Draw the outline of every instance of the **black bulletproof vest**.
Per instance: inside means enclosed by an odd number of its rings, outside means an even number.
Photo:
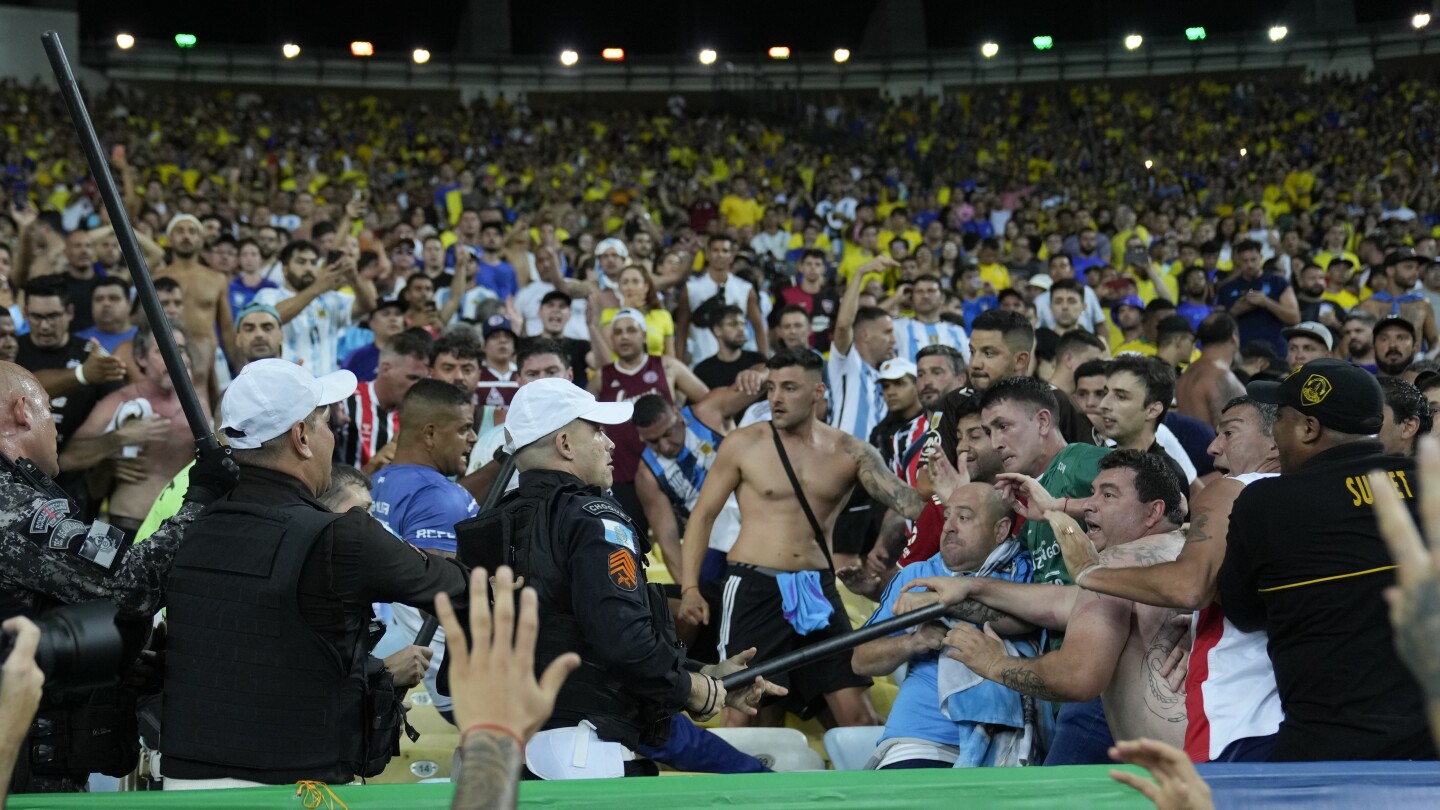
[[[354,662],[365,655],[345,657],[305,623],[298,606],[297,585],[305,562],[323,529],[340,516],[303,503],[271,507],[220,501],[196,520],[176,555],[170,577],[162,750],[165,756],[208,764],[258,770],[322,770],[359,760],[365,731],[359,726],[365,678]],[[362,644],[358,629],[352,646]]]
[[[583,664],[569,676],[556,698],[554,713],[544,728],[574,726],[582,717],[594,724],[600,737],[634,747],[638,744],[661,745],[668,735],[668,716],[660,715],[628,694],[623,683],[596,662],[595,644],[583,636],[575,619],[568,563],[555,532],[559,514],[571,498],[588,496],[579,483],[565,483],[558,486],[524,486],[507,494],[497,508],[457,524],[457,558],[467,566],[485,565],[491,571],[499,564],[507,564],[537,592],[540,617],[536,651],[536,673],[543,672],[550,662],[567,652],[579,653]],[[658,602],[665,623],[659,625],[662,633],[674,639],[673,625],[663,598]],[[646,591],[655,615],[656,594]]]

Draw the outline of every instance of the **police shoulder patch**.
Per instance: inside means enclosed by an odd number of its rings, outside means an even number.
[[[604,539],[611,544],[623,547],[633,554],[638,553],[635,534],[628,525],[607,519],[602,519],[601,522],[604,528]]]
[[[605,500],[593,500],[582,507],[584,510],[593,515],[598,515],[606,512],[615,514],[622,517],[626,517],[622,511],[616,505]]]
[[[616,549],[608,557],[608,568],[609,576],[613,584],[622,590],[629,592],[635,591],[638,586],[638,577],[634,557],[624,549]]]

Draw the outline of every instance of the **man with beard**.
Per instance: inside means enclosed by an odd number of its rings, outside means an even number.
[[[788,350],[768,360],[771,421],[729,432],[705,481],[685,533],[681,619],[707,625],[711,619],[708,605],[698,592],[700,568],[716,518],[733,492],[741,509],[741,532],[730,552],[721,619],[720,659],[728,658],[732,651],[756,646],[758,662],[851,630],[835,584],[830,538],[842,509],[857,482],[881,503],[912,520],[919,515],[927,499],[895,477],[873,447],[814,418],[815,408],[824,395],[820,359],[813,352]],[[851,671],[848,654],[838,653],[776,677],[777,683],[793,683],[791,707],[798,711],[828,705],[838,726],[873,725],[877,719],[866,693],[871,682]],[[782,593],[790,587],[807,603],[796,613],[782,609]],[[761,725],[779,725],[779,705],[762,708]],[[727,711],[726,725],[749,725],[750,717]],[[794,470],[794,486],[783,470]]]
[[[1401,247],[1391,252],[1384,260],[1383,273],[1388,290],[1377,289],[1370,297],[1360,302],[1359,308],[1381,318],[1392,316],[1402,317],[1412,324],[1418,340],[1423,337],[1424,344],[1433,350],[1440,346],[1438,341],[1434,310],[1424,292],[1415,289],[1419,278],[1422,260],[1410,247]]]
[[[966,387],[968,382],[967,365],[964,357],[958,349],[944,345],[933,345],[920,349],[915,363],[917,371],[917,392],[920,403],[926,411],[936,415],[941,409],[944,398],[953,391]]]
[[[1378,373],[1373,341],[1373,333],[1379,319],[1372,314],[1357,308],[1349,312],[1342,325],[1344,343],[1347,361],[1374,374]]]
[[[1065,702],[1047,765],[1108,762],[1107,751],[1091,745],[1074,745],[1075,737],[1127,739],[1146,737],[1177,745],[1183,741],[1187,713],[1183,688],[1163,673],[1166,660],[1187,634],[1186,625],[1175,621],[1176,611],[1071,588],[1057,588],[986,578],[921,578],[908,583],[894,612],[903,614],[937,601],[956,606],[971,598],[1013,618],[992,620],[984,632],[968,623],[957,624],[944,639],[955,651],[948,653],[977,675],[1042,700]],[[1101,460],[1092,495],[1074,507],[1083,511],[1083,526],[1062,510],[1050,510],[1044,519],[1056,533],[1087,535],[1103,552],[1106,564],[1116,567],[1141,567],[1175,559],[1184,545],[1182,487],[1159,458],[1136,450],[1117,450]],[[1036,659],[1008,654],[998,634],[1027,630],[1026,623],[1064,631],[1063,643]],[[1089,706],[1099,697],[1108,729],[1073,736],[1062,720],[1074,706]],[[913,593],[922,587],[934,592]]]
[[[236,325],[236,348],[238,360],[243,366],[260,359],[280,357],[283,341],[283,329],[278,312],[268,305],[252,303],[238,313]]]
[[[1373,343],[1378,377],[1400,377],[1414,361],[1417,347],[1417,335],[1414,323],[1400,315],[1390,315],[1380,319],[1375,325],[1373,331]]]
[[[1218,289],[1216,295],[1217,306],[1228,310],[1236,320],[1239,327],[1242,346],[1254,341],[1262,341],[1270,344],[1278,351],[1284,350],[1284,342],[1279,331],[1285,326],[1296,324],[1301,320],[1295,294],[1286,280],[1278,275],[1264,273],[1261,245],[1253,240],[1246,239],[1237,244],[1232,251],[1235,271]]]
[[[971,386],[981,393],[1002,379],[1030,375],[1035,345],[1035,328],[1023,314],[1001,309],[983,312],[972,324],[969,378]],[[1093,435],[1091,422],[1077,411],[1069,398],[1061,395],[1051,413],[1066,442],[1092,442]]]
[[[716,342],[717,349],[714,355],[696,364],[693,370],[697,377],[711,389],[726,388],[732,385],[740,372],[764,363],[765,357],[757,352],[744,349],[747,339],[745,330],[746,324],[744,313],[739,307],[728,305],[718,310],[717,318],[710,328]]]
[[[298,241],[287,244],[280,254],[285,283],[281,288],[260,290],[253,300],[274,307],[284,323],[286,358],[302,365],[318,377],[336,370],[339,365],[336,350],[340,334],[376,305],[374,282],[358,275],[354,261],[342,256],[321,268],[319,248],[309,242]],[[343,292],[340,288],[347,285],[354,290],[353,294]]]
[[[109,495],[109,523],[133,538],[162,488],[183,468],[193,460],[192,439],[185,416],[150,327],[147,322],[138,327],[134,341],[134,359],[142,374],[141,380],[104,396],[95,406],[61,454],[61,469],[70,470],[86,469],[106,458],[137,458],[139,467],[120,479]],[[187,337],[178,324],[170,324],[181,356],[188,368]],[[120,432],[131,421],[143,423],[139,428]],[[209,405],[202,399],[200,405],[209,421]],[[144,434],[136,441],[135,430],[142,429]]]
[[[1303,322],[1318,322],[1330,327],[1339,328],[1345,311],[1340,305],[1326,296],[1326,271],[1319,264],[1311,263],[1302,267],[1296,275],[1295,294],[1300,307],[1300,315]]]
[[[1208,271],[1201,267],[1189,267],[1181,272],[1179,280],[1180,299],[1175,312],[1189,321],[1192,327],[1198,330],[1201,323],[1214,310],[1210,303],[1213,299]]]
[[[196,363],[193,373],[198,390],[205,391],[212,378],[215,364],[217,326],[220,347],[227,355],[234,349],[234,316],[229,303],[229,278],[208,267],[200,260],[203,232],[202,224],[193,215],[181,214],[172,219],[166,231],[171,257],[170,261],[155,271],[155,278],[171,278],[179,283],[184,296],[183,322]]]
[[[405,394],[400,405],[401,425],[392,463],[375,474],[371,514],[395,536],[432,556],[452,557],[456,556],[456,524],[478,514],[478,503],[451,477],[463,474],[476,438],[470,394],[455,386],[433,379],[418,379]],[[437,631],[428,649],[434,652],[423,680],[438,712],[452,722],[450,698],[436,691],[436,680],[445,651],[444,631]],[[420,610],[402,603],[392,603],[392,611],[397,627],[406,638],[415,639],[424,620]]]
[[[896,340],[895,357],[916,362],[919,350],[927,346],[944,345],[958,350],[963,354],[968,354],[969,341],[963,326],[943,320],[941,315],[945,302],[942,286],[937,276],[927,274],[916,278],[911,287],[911,307],[914,312],[914,318],[895,318],[894,327]]]
[[[1194,611],[1194,644],[1190,660],[1206,664],[1188,667],[1186,750],[1194,761],[1267,761],[1283,714],[1263,632],[1243,632],[1225,618],[1223,607],[1214,600],[1217,576],[1226,554],[1226,536],[1234,500],[1249,483],[1279,474],[1278,450],[1273,437],[1277,408],[1241,395],[1223,407],[1216,437],[1208,449],[1215,466],[1225,477],[1208,485],[1191,503],[1192,515],[1185,546],[1175,561],[1141,568],[1117,568],[1103,564],[1099,550],[1082,535],[1057,535],[1068,572],[1084,589],[1142,603]]]

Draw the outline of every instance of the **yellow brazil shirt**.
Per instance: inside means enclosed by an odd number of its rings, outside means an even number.
[[[763,213],[763,206],[753,199],[741,198],[734,195],[728,195],[720,201],[720,213],[730,225],[737,227],[753,226],[759,222]]]
[[[997,292],[1012,287],[1011,280],[1008,270],[1004,265],[998,263],[978,265],[981,279],[989,283]]]
[[[646,311],[646,343],[647,351],[650,355],[659,356],[664,355],[666,337],[673,337],[675,333],[673,319],[670,313],[662,307]],[[618,309],[609,308],[602,311],[601,318],[602,325],[608,325],[613,319]]]

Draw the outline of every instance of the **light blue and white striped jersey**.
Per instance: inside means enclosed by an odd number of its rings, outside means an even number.
[[[655,477],[662,491],[675,509],[678,523],[682,531],[696,503],[708,471],[714,463],[722,437],[700,421],[687,406],[681,412],[686,424],[686,438],[680,454],[674,458],[667,458],[656,453],[648,445],[642,454],[642,461]],[[740,526],[738,502],[732,492],[714,523],[709,540],[709,547],[723,553],[729,551],[738,536]]]
[[[969,340],[963,327],[943,320],[933,324],[921,322],[911,318],[895,318],[893,322],[896,341],[895,357],[915,362],[919,350],[930,345],[947,345],[960,351],[968,363],[970,355]]]
[[[889,411],[880,392],[879,372],[862,359],[856,346],[852,344],[848,353],[842,355],[833,349],[826,363],[832,394],[830,417],[831,425],[852,435],[867,443],[871,432]]]

